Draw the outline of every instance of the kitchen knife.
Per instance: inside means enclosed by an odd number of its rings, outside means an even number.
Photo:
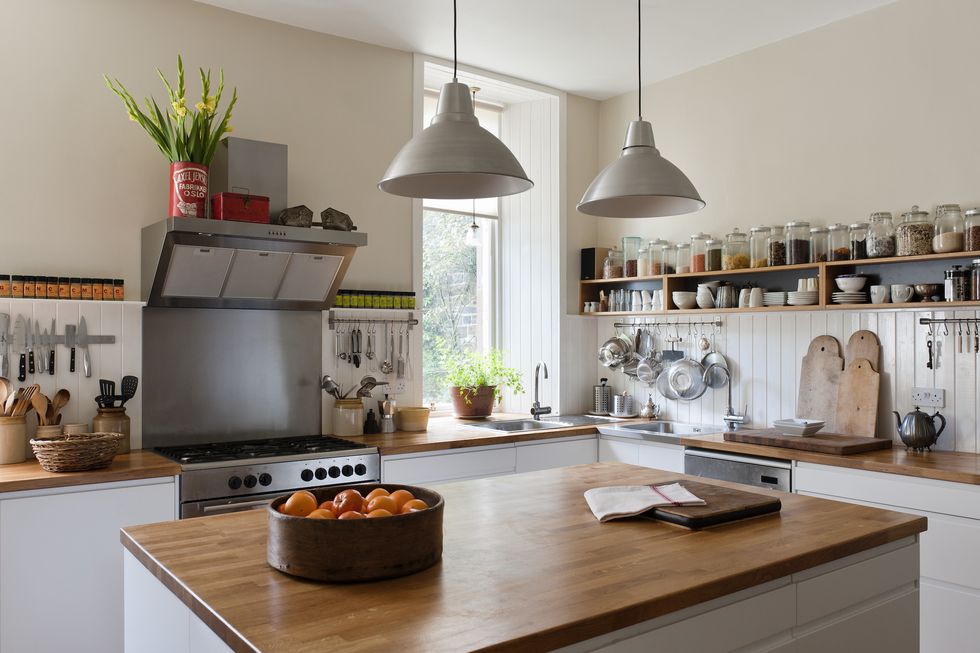
[[[19,352],[18,381],[22,382],[26,381],[26,360],[27,338],[27,325],[25,319],[22,315],[18,315],[15,324],[13,336],[13,346],[15,351]]]
[[[9,378],[9,335],[10,319],[9,314],[4,313],[0,313],[0,377]]]
[[[49,352],[51,342],[49,332],[45,327],[40,338],[40,348],[39,358],[41,363],[42,373],[46,372],[50,375],[53,375],[53,368],[48,365],[48,350]]]
[[[75,361],[75,350],[77,342],[77,333],[75,325],[66,325],[65,330],[66,342],[66,346],[70,348],[70,363],[69,372],[74,373],[76,368]]]
[[[49,350],[48,355],[48,371],[49,375],[55,375],[55,346],[56,324],[56,318],[52,318],[51,327],[49,335],[48,346]]]
[[[84,316],[80,318],[77,335],[78,345],[83,350],[83,372],[85,377],[91,377],[91,366],[87,328],[86,322]]]
[[[34,346],[32,350],[32,359],[36,356],[37,371],[42,374],[45,373],[46,360],[43,354],[41,335],[41,330],[39,321],[35,319],[34,334],[34,338],[33,340]]]
[[[27,323],[26,343],[28,362],[28,371],[31,375],[35,374],[35,360],[34,356],[35,338],[34,332],[31,325],[31,320],[28,318]]]

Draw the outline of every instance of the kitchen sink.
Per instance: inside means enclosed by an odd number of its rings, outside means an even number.
[[[570,415],[568,416],[547,416],[537,420],[529,418],[491,421],[469,424],[468,428],[481,429],[502,432],[520,432],[553,429],[577,426],[593,426],[611,424],[620,421],[614,418],[585,415]]]
[[[687,437],[723,433],[723,428],[719,426],[694,424],[662,420],[655,420],[647,422],[624,424],[599,425],[598,430],[602,435],[662,442],[673,443],[681,437]]]

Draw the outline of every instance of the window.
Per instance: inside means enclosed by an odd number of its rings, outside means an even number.
[[[493,346],[495,257],[497,232],[498,198],[474,200],[423,200],[422,227],[422,306],[424,311],[423,332],[423,400],[425,404],[447,405],[450,400],[446,371],[446,361],[465,351],[485,351]],[[479,104],[475,110],[481,125],[499,137],[500,110],[496,107]],[[424,99],[424,125],[428,125],[435,112],[437,94],[427,92]],[[467,236],[476,215],[477,229],[476,247],[467,244]]]

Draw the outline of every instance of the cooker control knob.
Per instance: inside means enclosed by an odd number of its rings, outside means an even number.
[[[267,486],[271,484],[272,478],[270,474],[266,473],[261,473],[258,479],[259,483],[263,486]]]
[[[329,476],[332,478],[338,478],[341,473],[341,469],[336,466],[331,466],[328,471]]]
[[[228,485],[230,489],[235,490],[241,488],[242,484],[242,479],[237,476],[232,476],[228,481]]]
[[[317,468],[315,471],[315,477],[319,480],[323,480],[327,477],[327,472],[324,468],[320,467],[322,468]]]
[[[301,478],[304,482],[308,482],[312,480],[314,476],[313,471],[309,469],[304,469],[301,473]]]
[[[253,488],[257,485],[257,480],[255,476],[250,474],[244,478],[244,484],[246,488]]]
[[[365,475],[367,470],[365,465],[361,464],[357,464],[354,469],[356,475],[361,476]]]
[[[341,470],[343,475],[347,477],[349,477],[353,475],[353,468],[349,465],[344,465]]]

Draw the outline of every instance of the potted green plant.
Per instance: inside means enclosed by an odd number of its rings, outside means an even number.
[[[502,388],[507,387],[516,393],[523,393],[524,389],[519,372],[515,369],[504,365],[502,352],[492,349],[483,354],[476,352],[467,352],[454,358],[447,363],[447,380],[450,386],[450,394],[456,416],[463,418],[482,418],[491,415],[495,400],[502,398]]]
[[[120,80],[104,76],[105,83],[124,103],[130,120],[139,124],[171,163],[169,203],[169,216],[206,218],[206,203],[208,199],[209,168],[220,138],[233,130],[229,123],[237,97],[237,89],[233,89],[232,97],[219,120],[218,106],[221,101],[224,89],[223,70],[219,70],[219,80],[215,94],[211,95],[211,70],[199,69],[202,90],[201,100],[192,107],[187,106],[182,58],[178,55],[176,85],[172,86],[161,71],[157,72],[167,91],[169,101],[163,111],[153,98],[144,98],[145,113]]]

